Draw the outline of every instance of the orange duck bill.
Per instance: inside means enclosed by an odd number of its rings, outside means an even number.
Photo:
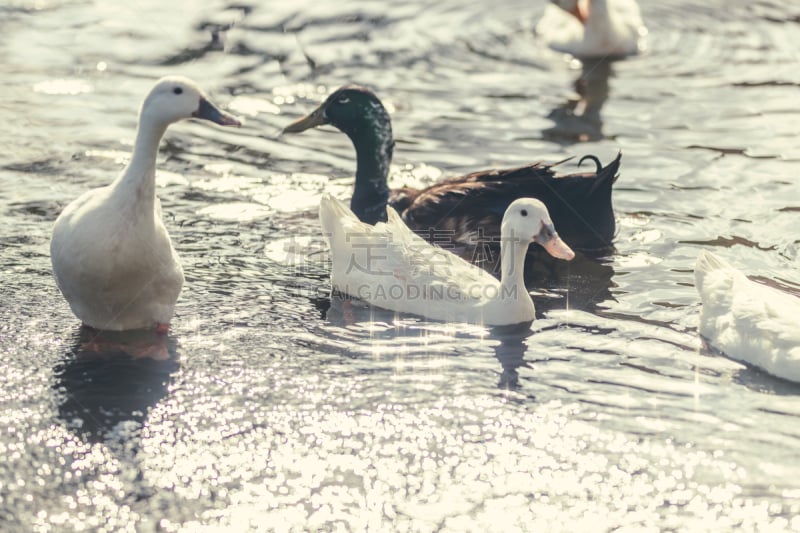
[[[558,235],[555,231],[552,225],[545,224],[538,234],[533,237],[533,241],[539,244],[552,256],[559,259],[568,260],[572,260],[575,256],[574,252]]]

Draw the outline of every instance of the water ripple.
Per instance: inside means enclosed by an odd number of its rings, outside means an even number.
[[[289,530],[766,530],[799,529],[797,387],[706,349],[696,334],[699,306],[691,268],[700,249],[722,248],[749,276],[798,295],[797,184],[797,9],[773,0],[727,2],[724,8],[675,0],[641,5],[651,36],[648,53],[623,61],[583,64],[543,47],[533,29],[546,3],[511,0],[499,8],[477,0],[384,4],[347,1],[237,5],[211,1],[200,8],[147,0],[131,5],[21,0],[1,8],[7,97],[0,109],[7,157],[0,180],[0,295],[0,371],[6,377],[0,395],[0,519],[11,530],[178,530],[283,528]],[[351,195],[355,158],[348,138],[327,128],[284,139],[279,131],[340,85],[356,81],[376,89],[392,115],[397,145],[389,183],[422,186],[457,173],[592,153],[605,162],[622,149],[624,157],[614,199],[619,224],[613,254],[556,265],[537,258],[526,273],[538,310],[532,330],[510,331],[436,323],[347,301],[329,290],[329,263],[316,218],[318,198],[326,190],[344,199]],[[248,118],[238,131],[189,122],[169,128],[159,157],[158,194],[187,278],[167,342],[166,362],[80,358],[80,330],[51,277],[48,249],[52,221],[69,200],[114,178],[129,158],[139,101],[154,79],[175,72],[197,78],[218,104]]]

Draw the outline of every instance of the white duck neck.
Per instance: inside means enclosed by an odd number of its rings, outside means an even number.
[[[140,115],[139,124],[131,160],[129,164],[118,179],[117,188],[125,197],[141,206],[143,209],[152,211],[155,200],[155,179],[156,163],[160,142],[167,128],[168,124],[148,119]]]
[[[518,300],[523,295],[528,298],[527,291],[525,288],[524,273],[524,262],[528,247],[529,241],[519,237],[513,229],[501,233],[501,299],[507,299]]]
[[[611,19],[611,15],[606,0],[594,0],[589,3],[589,15],[586,21],[586,26],[605,26],[609,24]]]

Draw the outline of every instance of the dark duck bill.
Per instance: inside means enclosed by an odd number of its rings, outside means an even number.
[[[241,122],[233,116],[223,111],[218,108],[206,98],[202,96],[199,103],[198,109],[192,113],[192,117],[208,120],[217,124],[225,126],[241,126]]]
[[[315,110],[311,113],[293,122],[283,129],[282,133],[300,133],[309,129],[323,125],[329,124],[325,116],[323,106]]]

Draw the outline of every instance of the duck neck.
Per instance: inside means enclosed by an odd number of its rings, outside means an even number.
[[[355,148],[357,157],[357,166],[354,191],[351,202],[351,208],[358,218],[363,222],[370,224],[388,220],[386,209],[390,192],[387,182],[389,169],[391,162],[394,142],[392,135],[391,125],[388,118],[377,117],[368,122],[368,126],[347,132]]]
[[[152,212],[155,201],[155,179],[156,163],[160,142],[168,125],[155,121],[150,121],[140,118],[133,150],[131,161],[118,179],[117,188],[126,199],[145,210]]]
[[[529,296],[525,287],[524,274],[524,263],[529,242],[522,239],[512,231],[504,234],[501,241],[501,299],[511,300],[522,302],[526,305],[531,301]]]
[[[608,25],[611,17],[606,1],[607,0],[593,0],[587,3],[589,12],[586,22],[586,27],[595,27],[600,26],[604,27]]]

